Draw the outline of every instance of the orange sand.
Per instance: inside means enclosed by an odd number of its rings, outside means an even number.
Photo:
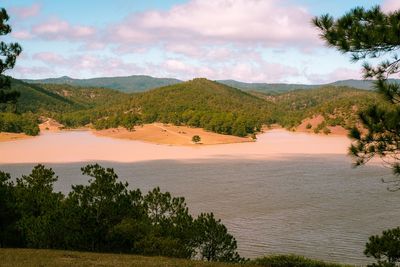
[[[47,131],[56,132],[61,130],[61,129],[65,126],[59,123],[55,120],[50,118],[43,118],[44,121],[40,124],[39,125],[40,131],[42,132]]]
[[[311,118],[304,119],[301,124],[297,127],[296,127],[295,131],[299,132],[312,133],[314,134],[314,128],[315,128],[326,119],[321,115],[318,115]],[[348,135],[348,131],[344,128],[341,126],[327,126],[327,127],[330,131],[330,135],[337,135],[346,136]],[[312,126],[310,129],[306,129],[308,124]],[[318,134],[322,134],[325,135],[322,131]]]
[[[32,136],[29,136],[23,133],[16,133],[0,132],[0,142],[5,142],[18,140],[32,138]]]
[[[193,128],[185,126],[176,126],[168,124],[156,123],[151,124],[146,124],[142,126],[136,126],[132,132],[124,128],[117,128],[95,131],[93,133],[98,136],[110,137],[115,138],[141,141],[159,144],[179,145],[188,146],[196,145],[197,146],[201,144],[206,145],[252,142],[252,138],[246,138],[209,132],[201,128]],[[192,141],[192,137],[197,134],[201,139],[200,144],[194,144]]]

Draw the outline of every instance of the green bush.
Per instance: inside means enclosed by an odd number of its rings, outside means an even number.
[[[325,127],[323,130],[323,133],[327,135],[331,133],[331,130],[329,128]]]
[[[322,261],[306,258],[302,256],[292,255],[273,255],[265,257],[256,259],[249,262],[251,264],[268,267],[339,267],[344,265],[330,263],[326,263]]]
[[[368,266],[396,266],[396,263],[400,263],[400,227],[396,227],[398,228],[391,229],[384,231],[381,236],[376,235],[369,238],[369,242],[366,244],[366,248],[364,254],[368,257],[372,257],[377,260],[377,264],[373,264]]]
[[[23,133],[33,136],[38,135],[40,131],[38,125],[38,120],[36,116],[32,114],[27,113],[22,115],[13,113],[0,113],[0,132]]]

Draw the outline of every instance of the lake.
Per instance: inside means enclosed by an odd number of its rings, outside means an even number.
[[[354,169],[345,153],[349,142],[345,137],[327,137],[274,131],[261,136],[257,143],[250,143],[190,148],[153,145],[139,142],[94,137],[90,133],[78,132],[45,135],[41,137],[13,142],[0,143],[0,168],[16,176],[29,173],[35,162],[44,162],[55,170],[59,177],[55,190],[67,193],[71,185],[86,183],[88,178],[80,175],[80,167],[94,160],[106,167],[114,167],[121,179],[128,182],[132,188],[139,188],[146,192],[156,186],[177,196],[184,196],[192,213],[213,212],[219,217],[237,239],[241,255],[251,258],[274,253],[294,253],[320,259],[345,263],[362,264],[370,262],[362,253],[369,236],[399,225],[399,193],[389,193],[380,178],[391,179],[391,171],[376,164]],[[75,163],[73,156],[74,149],[76,153]],[[57,158],[57,152],[64,157]],[[66,149],[64,153],[58,149]]]

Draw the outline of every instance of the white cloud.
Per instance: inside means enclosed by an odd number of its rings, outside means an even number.
[[[110,27],[108,34],[115,43],[164,43],[182,46],[186,43],[195,44],[216,44],[225,43],[241,44],[245,43],[252,45],[260,44],[266,46],[278,47],[282,45],[297,47],[313,45],[318,42],[317,33],[310,23],[312,16],[307,10],[301,7],[285,5],[285,1],[271,0],[267,1],[257,0],[192,0],[187,3],[175,6],[168,11],[149,11],[138,14],[133,14],[120,23]]]

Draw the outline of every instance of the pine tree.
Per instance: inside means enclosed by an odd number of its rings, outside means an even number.
[[[19,96],[19,92],[11,90],[11,86],[10,77],[3,74],[5,71],[11,69],[15,66],[16,59],[18,55],[22,52],[21,46],[17,43],[10,43],[8,44],[0,40],[0,103],[15,103]],[[6,22],[9,20],[9,16],[4,8],[0,8],[0,36],[6,35],[12,32],[11,26]]]
[[[360,120],[365,131],[355,128],[351,130],[350,135],[355,141],[350,148],[350,154],[354,156],[356,166],[364,164],[374,157],[379,157],[393,168],[393,172],[398,178],[400,174],[400,84],[389,79],[400,72],[400,59],[398,55],[400,47],[400,10],[394,12],[384,13],[378,6],[368,10],[360,7],[355,8],[338,19],[334,19],[331,15],[327,14],[313,19],[313,23],[321,32],[321,38],[326,41],[327,45],[335,48],[344,53],[350,53],[352,62],[364,60],[363,70],[364,78],[374,79],[376,89],[387,101],[385,106],[374,105],[359,113]],[[368,59],[373,60],[380,57],[381,62],[377,64],[367,63]],[[400,189],[400,180],[399,178],[394,189]]]

